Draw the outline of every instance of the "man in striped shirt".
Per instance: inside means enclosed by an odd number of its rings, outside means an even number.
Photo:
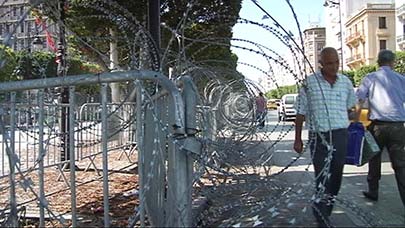
[[[294,150],[299,153],[303,153],[302,130],[303,123],[305,119],[309,127],[309,134],[311,154],[315,172],[316,191],[313,207],[313,213],[321,227],[330,226],[329,217],[332,211],[335,198],[339,191],[341,184],[347,149],[349,118],[348,113],[355,105],[356,100],[352,83],[346,76],[337,73],[339,66],[339,58],[336,49],[329,47],[325,47],[320,54],[321,71],[307,77],[300,91],[296,104],[297,114],[295,124],[295,133]]]

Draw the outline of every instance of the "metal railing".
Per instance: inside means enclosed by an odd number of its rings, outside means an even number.
[[[39,209],[40,226],[44,226],[45,213],[64,224],[57,211],[52,210],[47,202],[47,193],[44,184],[45,168],[52,165],[62,164],[70,166],[69,180],[60,172],[70,189],[71,214],[71,225],[77,228],[77,208],[76,189],[78,184],[74,168],[79,160],[90,158],[89,166],[94,164],[94,157],[98,155],[102,156],[104,226],[110,226],[109,203],[109,167],[108,162],[109,152],[122,147],[136,145],[138,154],[139,185],[140,199],[138,214],[132,221],[139,221],[144,225],[146,214],[150,223],[157,226],[191,226],[191,199],[193,170],[191,153],[199,154],[200,146],[195,138],[196,128],[196,91],[190,78],[182,77],[182,94],[174,83],[159,73],[151,71],[129,71],[90,75],[83,75],[14,82],[0,83],[0,95],[3,95],[2,118],[0,122],[2,157],[2,167],[9,166],[7,172],[3,169],[3,176],[9,177],[8,186],[0,186],[4,189],[9,189],[9,198],[8,205],[1,214],[9,214],[8,225],[13,226],[18,225],[18,209],[25,204],[16,190],[18,183],[25,183],[27,191],[32,192],[35,198],[29,202],[36,202]],[[108,103],[107,88],[109,82],[132,82],[136,89],[136,102]],[[79,106],[75,103],[76,97],[75,86],[89,84],[100,84],[101,103],[87,103]],[[69,87],[69,105],[54,103],[54,97],[48,97],[46,91],[56,87]],[[69,160],[60,162],[60,137],[62,133],[69,136]],[[69,132],[60,132],[58,116],[62,108],[68,108]],[[158,83],[162,91],[158,94],[150,95],[140,81],[153,81]],[[38,170],[38,183],[32,181],[26,173]],[[34,99],[24,99],[23,94],[30,94],[35,89]],[[34,189],[33,184],[40,187]]]

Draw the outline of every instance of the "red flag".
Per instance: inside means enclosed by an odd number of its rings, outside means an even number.
[[[46,38],[47,44],[55,53],[57,49],[56,49],[54,41],[51,35],[48,31],[44,31],[46,32]]]

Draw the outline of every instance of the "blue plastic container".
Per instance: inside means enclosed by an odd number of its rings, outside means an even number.
[[[362,165],[362,154],[364,142],[365,130],[363,124],[360,122],[354,122],[356,123],[351,123],[348,128],[348,146],[345,164],[358,165],[356,166]]]

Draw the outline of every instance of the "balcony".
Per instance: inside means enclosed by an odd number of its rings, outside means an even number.
[[[346,59],[346,64],[352,69],[356,69],[361,66],[365,64],[365,59],[362,54],[358,54],[354,55]]]
[[[349,35],[345,40],[345,41],[348,46],[357,47],[359,43],[360,42],[364,42],[365,38],[364,33],[364,31],[359,31],[361,32],[356,32],[352,34]]]
[[[376,31],[376,35],[379,37],[388,37],[392,34],[390,34],[388,29],[386,28],[377,28]]]
[[[396,37],[396,41],[398,45],[401,49],[401,50],[405,50],[405,34],[401,35],[400,35]]]
[[[396,9],[396,13],[397,17],[401,20],[405,20],[405,4],[402,4],[401,6]]]

